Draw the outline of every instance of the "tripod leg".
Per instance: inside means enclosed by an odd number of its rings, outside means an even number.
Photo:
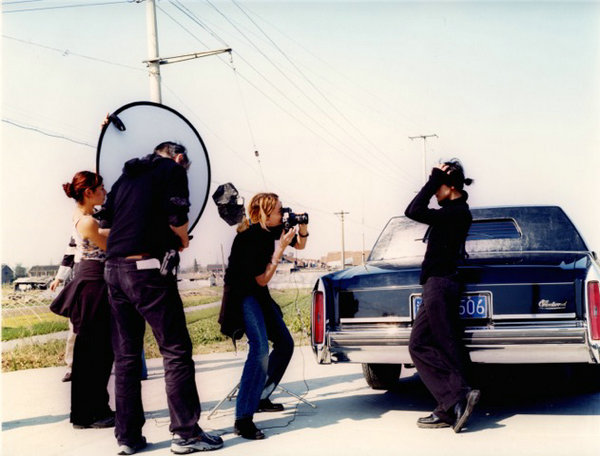
[[[317,408],[317,406],[309,401],[308,401],[302,397],[280,385],[276,386],[289,395],[290,395],[298,399],[313,408]]]
[[[235,397],[240,385],[240,383],[239,383],[215,406],[207,416],[207,419],[210,419],[214,414],[226,400],[232,400],[234,396]]]

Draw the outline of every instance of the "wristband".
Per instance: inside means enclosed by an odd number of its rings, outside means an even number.
[[[303,238],[307,238],[309,235],[309,233],[307,233],[304,235],[300,233],[298,233],[299,237]]]

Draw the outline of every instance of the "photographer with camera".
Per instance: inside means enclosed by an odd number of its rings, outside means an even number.
[[[277,195],[272,193],[259,193],[252,198],[248,207],[249,220],[245,216],[240,224],[232,246],[225,277],[224,293],[219,320],[222,332],[236,340],[246,333],[249,345],[249,350],[242,375],[237,398],[234,432],[244,438],[255,440],[264,438],[265,434],[254,425],[253,416],[255,412],[275,412],[283,410],[283,405],[270,402],[269,397],[280,381],[292,357],[294,342],[283,320],[282,311],[270,295],[267,285],[274,275],[285,250],[289,245],[299,250],[305,247],[308,235],[308,214],[293,214],[290,209],[284,209]],[[273,344],[273,349],[269,355],[269,339]]]

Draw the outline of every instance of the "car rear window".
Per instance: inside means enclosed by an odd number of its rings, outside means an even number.
[[[473,222],[467,238],[466,250],[469,255],[480,253],[484,254],[498,252],[581,251],[588,251],[586,246],[573,224],[561,208],[554,206],[526,206],[522,207],[472,208]],[[416,257],[422,259],[426,248],[428,226],[413,221],[405,217],[400,216],[392,218],[384,229],[372,250],[369,261],[392,260],[414,264]]]
[[[517,239],[521,237],[521,232],[515,220],[511,219],[493,219],[491,220],[474,220],[467,236],[467,241],[482,240],[505,239]]]

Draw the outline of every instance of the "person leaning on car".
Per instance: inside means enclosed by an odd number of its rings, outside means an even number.
[[[417,425],[422,428],[439,428],[452,426],[457,434],[463,428],[480,396],[480,391],[469,387],[465,378],[465,364],[467,360],[461,340],[461,327],[458,314],[462,288],[457,271],[458,264],[465,256],[464,244],[472,219],[467,201],[468,195],[462,188],[472,183],[472,179],[466,179],[462,166],[458,160],[452,160],[434,168],[427,182],[406,209],[405,215],[413,220],[430,225],[427,247],[421,270],[420,283],[423,287],[423,302],[414,321],[409,343],[411,357],[422,380],[437,402],[437,406],[431,415],[417,419]],[[440,209],[428,208],[429,201],[435,195]]]

